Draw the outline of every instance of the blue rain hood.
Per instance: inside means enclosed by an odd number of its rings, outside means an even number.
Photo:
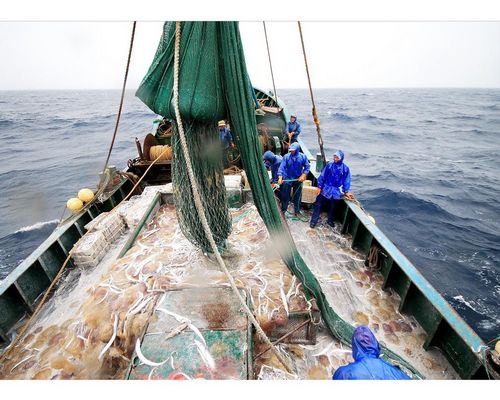
[[[263,160],[266,167],[267,168],[271,170],[272,176],[271,183],[277,183],[278,181],[278,170],[280,166],[282,161],[282,157],[274,154],[272,151],[266,151],[263,156]]]
[[[380,346],[377,340],[369,328],[365,326],[360,326],[355,329],[352,339],[352,351],[353,357],[355,361],[359,361],[365,357],[374,358],[378,358],[380,355]]]
[[[339,367],[335,372],[333,376],[333,380],[407,380],[412,379],[400,369],[380,358],[380,346],[372,331],[366,326],[360,326],[355,329],[352,339],[352,351],[354,362],[344,366]]]
[[[297,153],[300,149],[300,145],[296,142],[292,143],[289,147],[289,151],[288,149],[289,152],[294,151]]]
[[[344,160],[344,152],[342,150],[338,150],[338,151],[334,153],[334,157],[336,155],[341,159],[335,164],[342,164]]]
[[[275,161],[276,157],[276,155],[271,151],[269,150],[265,152],[263,156],[263,160],[269,162],[269,163],[273,163]]]

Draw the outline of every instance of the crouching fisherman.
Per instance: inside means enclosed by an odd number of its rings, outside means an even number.
[[[282,157],[273,153],[273,152],[269,150],[264,153],[263,158],[264,163],[266,167],[266,169],[270,170],[272,175],[271,180],[271,185],[273,189],[276,196],[280,199],[280,193],[278,183],[278,171],[282,161]]]
[[[287,123],[283,137],[283,140],[289,144],[296,142],[297,142],[298,135],[301,133],[301,127],[299,123],[297,121],[296,116],[291,115],[289,123]]]
[[[291,192],[293,188],[293,191],[292,203],[293,201],[295,215],[299,215],[302,196],[302,183],[306,178],[310,170],[310,164],[306,155],[300,152],[300,145],[296,142],[290,145],[288,153],[284,156],[278,171],[278,183],[281,187],[281,192],[282,212],[285,213],[287,211],[290,200]]]
[[[355,361],[345,366],[338,367],[333,376],[333,380],[407,380],[412,379],[402,371],[402,370],[379,358],[380,354],[380,346],[372,331],[366,326],[360,326],[355,329],[352,339],[352,355]]]
[[[336,204],[341,198],[342,194],[346,195],[349,198],[353,197],[350,191],[351,176],[350,171],[347,165],[343,163],[344,157],[345,156],[341,149],[334,154],[334,161],[327,164],[321,173],[317,181],[317,196],[312,216],[310,222],[310,227],[314,228],[318,221],[322,206],[327,204],[328,210],[328,217],[327,224],[334,227],[334,212]]]

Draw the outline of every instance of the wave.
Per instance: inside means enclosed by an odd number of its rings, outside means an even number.
[[[13,126],[15,125],[14,121],[9,119],[0,119],[0,128],[3,128]]]
[[[482,118],[481,116],[475,115],[477,116],[467,115],[455,115],[457,116],[453,116],[443,117],[443,119],[450,120],[481,120]]]
[[[484,315],[482,312],[475,308],[475,303],[472,299],[470,302],[464,299],[463,295],[457,295],[459,296],[454,296],[453,299],[460,303],[461,303],[468,307],[472,310],[479,314]]]
[[[26,226],[21,228],[14,232],[14,234],[18,233],[31,231],[34,230],[39,229],[47,225],[54,224],[58,223],[59,222],[58,218],[53,220],[41,222],[38,222],[32,225]]]
[[[498,104],[491,104],[493,105],[488,105],[483,107],[484,109],[491,110],[500,110],[500,105]]]
[[[362,119],[370,121],[374,121],[389,122],[396,122],[396,120],[391,118],[378,117],[373,115],[368,114],[367,116],[360,117],[360,119]]]
[[[363,115],[356,117],[351,116],[345,113],[336,112],[330,115],[334,120],[343,122],[364,121],[371,123],[376,123],[376,124],[388,122],[396,122],[396,120],[391,118],[380,117],[371,114]]]
[[[337,113],[338,112],[331,114],[331,115],[333,119],[338,121],[349,122],[354,121],[354,118],[344,113]]]
[[[50,220],[52,221],[39,222],[32,225],[21,228],[15,232],[0,238],[0,280],[4,279],[11,272],[27,257],[48,237],[56,226],[58,220]]]
[[[471,134],[487,135],[491,135],[491,134],[495,135],[499,134],[497,132],[481,130],[482,129],[470,129],[468,130],[454,130],[450,132],[452,133]]]

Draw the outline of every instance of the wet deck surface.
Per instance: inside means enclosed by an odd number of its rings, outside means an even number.
[[[178,225],[173,206],[164,205],[140,235],[136,243],[123,258],[115,261],[110,253],[95,269],[80,272],[77,277],[68,276],[15,350],[2,360],[0,378],[8,379],[124,379],[138,340],[142,342],[148,323],[154,323],[158,318],[155,311],[163,295],[171,290],[220,286],[227,286],[226,278],[213,261],[196,250],[183,236]],[[415,322],[397,313],[398,296],[381,291],[382,278],[375,272],[367,270],[357,254],[349,250],[349,243],[329,228],[320,227],[311,231],[306,222],[290,221],[290,226],[300,251],[311,269],[316,273],[331,304],[344,318],[355,324],[369,324],[380,340],[411,362],[427,377],[435,379],[457,377],[438,352],[423,352],[423,332]],[[289,312],[310,310],[311,304],[306,299],[297,280],[292,276],[271,245],[267,231],[255,208],[249,204],[232,211],[233,227],[225,260],[238,285],[248,291],[250,303],[261,326],[267,333],[287,325]],[[336,368],[352,360],[349,349],[339,343],[320,324],[316,345],[282,344],[276,346],[288,361],[293,373],[290,377],[302,379],[330,379]],[[281,365],[271,350],[254,361],[250,378],[280,376]],[[202,329],[222,318],[225,311],[214,303],[205,313],[199,313],[193,324]],[[259,354],[266,347],[253,336],[253,354]],[[175,354],[171,354],[172,365],[181,365]],[[233,375],[218,374],[219,379],[233,379]],[[227,367],[216,363],[212,372]],[[188,313],[181,306],[175,313]],[[183,333],[194,332],[188,326]],[[216,350],[209,347],[204,349],[210,353]],[[115,244],[115,253],[122,247]]]
[[[314,229],[310,229],[308,221],[292,220],[288,222],[299,250],[309,267],[318,279],[330,304],[342,318],[354,325],[368,325],[375,334],[379,341],[408,361],[429,379],[458,379],[458,376],[438,349],[424,350],[422,346],[425,340],[425,333],[414,319],[398,312],[400,300],[399,295],[391,291],[382,290],[383,278],[378,271],[365,266],[365,261],[360,254],[350,249],[350,240],[340,234],[338,224],[334,229],[325,224],[320,224]]]

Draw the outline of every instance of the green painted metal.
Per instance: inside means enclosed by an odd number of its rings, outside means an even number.
[[[208,351],[212,354],[216,367],[212,372],[200,355],[195,340],[201,340],[193,331],[183,332],[167,341],[163,340],[160,335],[146,336],[142,345],[142,351],[145,356],[155,362],[168,361],[153,371],[150,379],[174,379],[174,374],[181,372],[192,378],[213,379],[230,379],[247,380],[249,375],[247,360],[248,345],[246,332],[232,330],[228,331],[215,331],[211,330],[202,332]],[[140,363],[136,357],[128,379],[132,380],[147,379],[151,373],[152,367]],[[168,360],[172,357],[173,361]]]
[[[51,281],[43,269],[41,265],[38,261],[35,261],[31,268],[25,271],[18,279],[15,284],[18,289],[23,295],[29,305],[33,306],[38,298],[49,286]]]
[[[127,375],[128,379],[173,379],[174,375],[182,372],[191,378],[216,379],[248,379],[252,373],[251,344],[251,334],[250,325],[246,315],[241,310],[238,298],[229,287],[206,287],[167,291],[157,307],[156,317],[152,318],[141,341],[141,351],[146,358],[154,362],[169,361],[155,368],[141,363],[138,357],[133,358]],[[162,310],[174,313],[188,319],[199,331],[203,338],[172,316]],[[170,332],[177,332],[181,325],[184,329],[173,337]],[[209,357],[203,356],[203,348],[207,351]],[[247,293],[241,289],[241,293],[245,298]],[[213,358],[213,366],[208,360]],[[206,346],[202,345],[205,340]]]

